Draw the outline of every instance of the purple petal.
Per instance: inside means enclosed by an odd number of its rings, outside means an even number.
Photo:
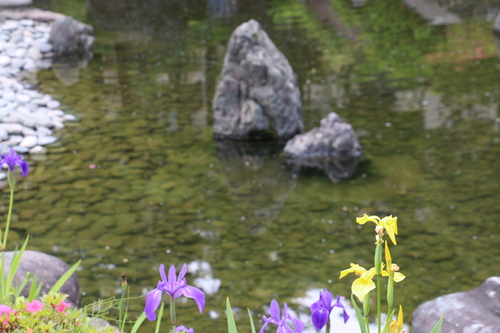
[[[286,324],[278,326],[277,333],[296,333],[287,325]]]
[[[184,286],[186,287],[182,288],[182,293],[185,297],[192,298],[194,299],[197,305],[200,312],[201,314],[203,310],[205,305],[205,296],[203,292],[199,289],[191,286]]]
[[[173,297],[176,290],[176,270],[174,265],[171,265],[168,272],[168,279],[169,291],[168,293]]]
[[[343,313],[344,323],[348,322],[349,316],[346,311],[344,306],[343,305],[340,301],[340,296],[337,296],[337,301],[334,305],[333,307],[338,307],[343,309]]]
[[[144,310],[148,319],[151,321],[157,320],[156,319],[155,311],[159,306],[161,302],[162,296],[162,291],[157,289],[155,289],[147,293],[145,309]]]
[[[166,275],[165,272],[165,268],[164,264],[161,264],[159,268],[159,271],[162,281],[167,281]]]
[[[290,318],[294,324],[295,328],[298,333],[302,333],[304,328],[304,323],[300,320],[297,318],[290,316]]]
[[[184,263],[182,268],[178,276],[177,281],[177,282],[181,282],[185,275],[187,271],[187,265]]]
[[[318,309],[322,307],[322,301],[320,300],[316,302],[311,305],[310,308],[311,312],[313,312]]]
[[[185,333],[194,333],[194,329],[193,328],[189,328],[189,329],[184,326],[185,325],[179,325],[181,326],[177,326],[176,329],[177,332],[181,331],[185,331]]]
[[[263,317],[264,323],[259,332],[259,333],[263,333],[266,326],[269,324],[269,319],[271,318],[267,319],[264,315]]]
[[[279,304],[274,298],[271,302],[269,312],[273,320],[274,319],[276,323],[277,324],[280,320],[280,311]]]
[[[29,170],[29,166],[27,162],[22,160],[19,160],[18,163],[22,171],[22,177],[25,177],[27,174]]]
[[[326,309],[330,312],[334,308],[332,307],[333,297],[332,295],[326,288],[322,294],[323,303],[324,303]]]
[[[311,313],[313,314],[311,316],[311,317],[313,324],[317,330],[321,330],[326,324],[329,318],[329,313],[326,309],[322,308],[321,308]]]

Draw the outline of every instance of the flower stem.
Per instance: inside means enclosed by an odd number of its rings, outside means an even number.
[[[381,333],[381,276],[379,275],[376,276],[377,282],[377,321],[378,321],[377,325],[378,329],[378,333]]]
[[[170,312],[172,327],[172,333],[176,333],[176,318],[175,303],[175,299],[172,297],[170,297]]]
[[[10,200],[6,225],[3,242],[2,244],[4,249],[6,249],[7,242],[11,219],[14,200],[14,192],[15,180],[13,174],[12,174],[9,169],[8,174],[8,182],[10,186]]]
[[[381,286],[382,264],[382,241],[378,239],[376,246],[374,261],[374,263],[376,270],[376,276],[377,302],[377,323],[378,333],[381,333]]]

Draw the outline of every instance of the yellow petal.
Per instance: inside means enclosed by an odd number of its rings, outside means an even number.
[[[355,273],[362,274],[366,272],[366,269],[356,264],[350,263],[351,268],[341,271],[339,279],[343,278],[344,277],[348,274],[351,273]]]
[[[375,267],[373,267],[368,271],[366,272],[361,275],[362,277],[368,280],[370,280],[376,275],[376,271]]]
[[[362,216],[364,217],[357,217],[356,220],[357,223],[362,225],[369,221],[373,222],[378,225],[379,223],[380,218],[377,216],[368,216],[366,213]]]
[[[366,294],[367,294],[372,290],[376,288],[375,284],[371,279],[359,278],[353,282],[352,287],[352,293],[357,296],[360,301],[363,301]]]
[[[392,258],[389,249],[388,244],[389,243],[385,242],[385,251],[386,267],[388,267],[390,269],[391,266],[392,268]]]
[[[405,275],[401,274],[403,273],[395,272],[394,275],[394,280],[395,282],[399,282],[403,280],[404,278],[405,280]]]
[[[401,305],[400,306],[398,315],[397,326],[397,331],[400,332],[402,331],[403,327],[403,309]]]
[[[392,242],[396,245],[396,240],[395,235],[398,234],[397,223],[397,217],[392,218],[392,215],[391,215],[384,218],[380,221],[380,225],[382,225],[386,231],[390,238]]]

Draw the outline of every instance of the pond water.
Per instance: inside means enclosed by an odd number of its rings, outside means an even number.
[[[362,8],[352,8],[350,1],[247,0],[217,1],[101,0],[47,1],[36,2],[36,6],[69,14],[96,27],[95,57],[87,62],[55,64],[54,69],[38,72],[38,88],[60,100],[65,110],[80,119],[57,133],[61,140],[49,147],[47,155],[26,157],[32,168],[28,177],[19,182],[14,213],[12,240],[31,235],[30,248],[55,255],[70,263],[83,259],[79,275],[84,304],[120,293],[120,273],[126,272],[133,296],[143,295],[157,285],[159,264],[190,264],[188,282],[204,288],[207,293],[206,312],[199,316],[192,300],[180,306],[179,322],[201,331],[226,329],[223,308],[228,295],[234,307],[250,308],[258,319],[273,297],[307,313],[295,300],[308,296],[308,290],[326,288],[338,295],[349,296],[352,278],[338,279],[339,272],[352,262],[371,267],[374,240],[372,225],[361,228],[354,221],[362,213],[398,216],[400,235],[392,256],[407,278],[397,286],[397,303],[402,303],[408,317],[418,304],[443,294],[471,289],[500,271],[499,171],[500,157],[500,68],[492,24],[493,1],[483,1],[466,8],[440,1],[443,17],[425,18],[401,1],[368,1]],[[211,103],[231,30],[251,18],[258,20],[294,68],[302,92],[305,130],[318,126],[321,118],[334,110],[355,128],[367,158],[353,178],[333,184],[322,172],[308,170],[295,173],[284,165],[280,147],[275,141],[250,144],[213,141]],[[143,299],[131,302],[133,316],[142,311]],[[429,25],[444,17],[452,18],[449,24]],[[249,331],[242,314],[242,331]]]

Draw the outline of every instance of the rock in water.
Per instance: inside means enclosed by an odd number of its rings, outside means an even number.
[[[474,289],[464,292],[459,292],[442,296],[422,304],[414,311],[413,315],[412,324],[414,333],[428,333],[434,326],[443,312],[444,314],[444,320],[441,328],[441,332],[454,332],[487,333],[500,332],[500,277],[490,277],[480,286]]]
[[[303,131],[302,113],[300,92],[298,88],[296,78],[290,65],[286,58],[277,48],[257,21],[251,19],[237,28],[231,35],[224,61],[221,78],[213,101],[214,119],[214,137],[221,139],[232,139],[243,140],[267,138],[274,136],[281,139],[287,139]]]
[[[362,150],[355,133],[351,125],[341,121],[339,116],[333,112],[326,117],[322,119],[319,127],[314,128],[305,134],[297,135],[287,142],[284,149],[285,156],[289,164],[301,167],[315,168],[326,172],[328,176],[333,182],[337,182],[341,179],[350,177],[353,175],[359,160]]]
[[[54,24],[52,28],[49,41],[53,46],[53,51],[56,56],[66,56],[81,53],[86,54],[90,54],[94,40],[92,27],[75,20],[70,17],[65,17],[57,20]]]

